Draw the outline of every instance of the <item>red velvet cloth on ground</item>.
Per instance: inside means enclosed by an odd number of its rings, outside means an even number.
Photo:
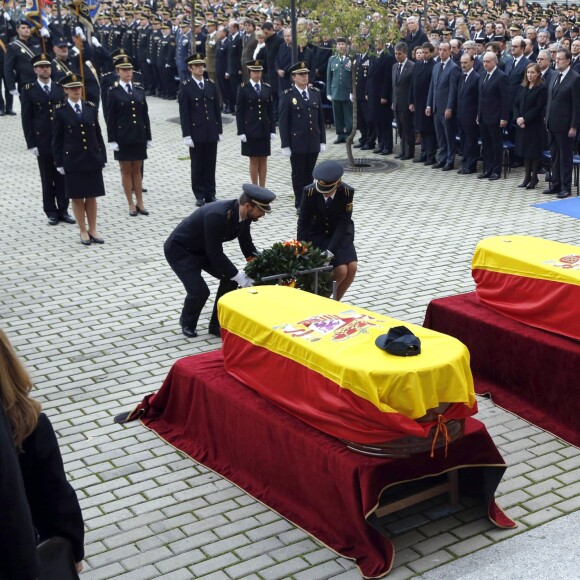
[[[471,366],[477,394],[490,393],[495,403],[548,431],[575,445],[580,445],[580,398],[578,394],[578,371],[580,367],[580,342],[532,327],[501,315],[480,302],[474,292],[431,301],[427,309],[424,326],[455,337],[468,347],[471,357]]]
[[[467,418],[464,438],[449,445],[447,459],[443,449],[438,450],[432,460],[427,453],[415,455],[410,459],[385,459],[364,456],[348,450],[343,443],[314,429],[261,397],[225,372],[221,350],[182,359],[175,363],[158,393],[146,397],[126,420],[139,419],[162,438],[197,461],[226,478],[344,557],[355,560],[364,577],[382,577],[390,571],[394,557],[393,544],[372,526],[377,524],[374,514],[382,491],[398,483],[441,474],[454,469],[459,469],[460,492],[483,495],[490,519],[501,528],[516,525],[496,506],[493,495],[505,470],[505,464],[484,426],[473,418]]]

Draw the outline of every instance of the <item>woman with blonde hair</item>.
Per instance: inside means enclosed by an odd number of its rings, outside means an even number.
[[[29,396],[33,384],[4,332],[0,329],[0,403],[7,416],[12,431],[14,444],[17,452],[26,494],[38,542],[57,536],[67,539],[71,545],[78,573],[82,570],[82,560],[84,556],[84,525],[81,511],[75,491],[67,480],[57,440],[49,419],[41,410],[40,403]]]

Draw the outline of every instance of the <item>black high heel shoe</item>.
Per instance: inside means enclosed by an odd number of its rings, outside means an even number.
[[[102,238],[98,238],[94,236],[89,232],[90,243],[91,242],[97,244],[104,244],[105,242]]]
[[[138,213],[142,215],[147,216],[149,215],[149,211],[143,208],[143,209],[136,205],[137,214]]]
[[[87,240],[83,239],[82,236],[81,234],[80,236],[81,245],[90,246],[92,242],[92,238],[89,233],[89,239]]]

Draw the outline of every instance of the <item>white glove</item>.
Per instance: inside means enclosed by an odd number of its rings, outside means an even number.
[[[32,147],[34,148],[29,148],[28,151],[29,152],[33,155],[37,157],[39,156],[39,152],[37,147]]]
[[[245,143],[247,142],[247,138],[245,134],[241,134],[243,135],[239,135],[239,138],[241,142]]]
[[[76,26],[78,27],[75,27],[75,34],[80,37],[83,42],[86,41],[86,37],[80,26]]]
[[[113,151],[119,151],[119,146],[117,142],[110,142],[109,144],[109,148]]]
[[[192,139],[191,136],[188,136],[183,139],[184,146],[185,144],[187,147],[194,148],[194,144]]]
[[[152,141],[147,141],[146,149],[150,149],[154,147],[154,145]]]
[[[290,147],[284,147],[286,148],[282,148],[281,152],[284,157],[291,157],[291,151]]]
[[[19,96],[19,93],[17,89],[14,89],[10,91],[10,94],[14,96]]]
[[[40,34],[41,36],[46,38],[50,36],[50,34],[47,28],[46,27],[42,27],[40,31]]]
[[[350,92],[349,97],[349,98],[352,103],[353,99],[353,94],[351,93]]]
[[[218,135],[218,142],[221,142],[222,140],[222,135]]]
[[[101,44],[98,39],[94,36],[91,39],[91,41],[92,45],[96,48],[100,48],[101,46]]]
[[[65,171],[63,167],[57,167],[58,174],[59,172],[61,175],[65,175]]]
[[[271,140],[275,140],[276,136],[276,134],[275,133],[271,133],[270,136]]]
[[[331,95],[327,95],[327,99],[330,101],[332,101],[332,97]]]
[[[253,285],[255,281],[246,275],[243,271],[239,271],[231,280],[237,282],[238,285],[243,288],[252,286]]]
[[[326,151],[326,144],[322,143],[320,145],[320,151],[321,153]]]
[[[165,64],[165,68],[171,68],[171,65],[169,64]]]
[[[80,52],[78,48],[79,47],[74,46],[71,51],[75,56],[78,56]]]
[[[325,265],[329,264],[332,260],[334,258],[334,254],[329,250],[325,250],[322,254],[325,258]]]
[[[6,21],[10,21],[11,19],[10,15],[6,12],[4,12],[4,18]]]
[[[147,64],[151,64],[151,59],[146,59]]]

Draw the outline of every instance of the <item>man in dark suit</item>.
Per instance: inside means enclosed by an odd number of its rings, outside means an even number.
[[[357,110],[357,125],[361,135],[359,145],[361,150],[373,150],[376,137],[373,125],[369,126],[368,119],[368,106],[366,90],[367,90],[368,73],[374,59],[369,52],[369,44],[368,39],[360,37],[359,41],[360,53],[355,56],[356,68],[356,90]]]
[[[239,200],[220,201],[200,208],[180,223],[164,244],[164,250],[167,261],[183,284],[187,293],[180,318],[180,323],[183,334],[189,338],[197,337],[197,326],[200,314],[209,296],[209,289],[202,275],[203,270],[220,281],[209,326],[209,333],[220,337],[220,327],[217,315],[217,304],[221,296],[240,287],[250,287],[254,282],[242,270],[238,270],[224,253],[223,242],[237,239],[246,260],[258,254],[252,240],[250,225],[271,211],[270,203],[277,197],[268,190],[252,184],[245,184]]]
[[[396,63],[392,69],[392,77],[393,97],[392,108],[394,112],[397,124],[397,128],[401,141],[401,152],[394,158],[405,160],[413,159],[415,152],[415,139],[414,116],[413,112],[409,109],[410,99],[411,84],[415,63],[408,59],[408,53],[407,44],[400,42],[395,45],[395,57]]]
[[[241,57],[243,48],[242,43],[242,38],[239,31],[239,25],[236,21],[232,20],[229,24],[230,35],[227,46],[227,68],[226,77],[229,81],[233,97],[234,104],[237,97],[237,92],[242,80],[242,64]]]
[[[267,63],[266,70],[266,75],[264,79],[272,88],[273,94],[272,92],[274,110],[274,114],[277,120],[278,114],[278,110],[279,94],[277,90],[277,80],[278,76],[275,67],[275,61],[279,48],[284,42],[282,38],[275,32],[273,22],[264,22],[261,27],[265,35],[266,53],[266,59]]]
[[[576,38],[572,43],[571,48],[572,57],[571,68],[576,72],[580,74],[580,38]]]
[[[527,66],[530,62],[528,58],[524,56],[525,44],[524,40],[521,36],[517,36],[512,39],[511,48],[513,59],[507,59],[504,71],[508,79],[508,89],[510,100],[510,118],[507,122],[511,121],[512,116],[513,106],[516,100],[525,72]]]
[[[276,56],[275,61],[277,92],[281,94],[292,85],[291,76],[289,70],[293,63],[292,58],[292,38],[290,29],[286,28],[284,31],[284,43],[280,46]]]
[[[279,105],[279,130],[283,155],[290,158],[292,170],[292,182],[295,199],[295,208],[299,208],[304,187],[313,181],[312,173],[317,161],[319,153],[326,149],[325,121],[322,106],[320,91],[313,87],[308,87],[308,76],[309,70],[306,62],[301,61],[293,65],[290,70],[294,84],[281,95]]]
[[[540,67],[541,73],[544,83],[548,88],[556,75],[554,69],[550,66],[551,62],[551,58],[549,50],[540,50],[537,56],[537,63]]]
[[[42,187],[43,209],[47,216],[49,225],[56,226],[60,220],[72,224],[77,223],[68,213],[69,200],[66,195],[64,178],[56,169],[52,149],[53,110],[56,105],[64,100],[64,92],[61,86],[51,80],[51,64],[49,55],[42,53],[33,58],[32,62],[37,78],[35,82],[27,84],[23,87],[21,98],[22,112],[22,124],[28,150],[37,158],[40,174]]]
[[[224,113],[228,114],[233,113],[235,105],[230,83],[226,76],[227,71],[228,41],[227,30],[225,26],[220,26],[216,35],[216,73],[217,81],[224,108]]]
[[[473,56],[468,53],[464,53],[461,58],[462,75],[459,79],[458,86],[457,109],[457,119],[463,158],[462,167],[458,170],[458,174],[466,175],[476,172],[479,149],[478,141],[479,137],[479,128],[477,124],[477,115],[479,96],[479,86],[480,76],[474,69],[474,63]]]
[[[478,123],[480,128],[482,141],[483,171],[477,178],[481,179],[497,180],[500,178],[503,152],[503,132],[507,125],[510,106],[507,77],[498,67],[498,58],[493,52],[487,52],[483,58],[483,66],[486,74],[481,76],[479,91],[480,96],[478,108]]]
[[[410,109],[414,114],[414,118],[415,130],[421,134],[421,156],[413,160],[413,162],[422,162],[428,165],[432,165],[436,163],[437,142],[434,123],[432,115],[426,115],[427,101],[434,65],[435,67],[434,54],[434,47],[431,43],[427,42],[422,45],[423,59],[415,64],[411,86],[410,102]]]
[[[415,48],[428,41],[427,35],[425,33],[420,27],[419,20],[417,16],[412,15],[407,18],[407,25],[408,35],[404,39],[409,54],[412,55]]]
[[[392,154],[393,142],[392,127],[393,113],[391,106],[392,102],[392,70],[395,59],[386,49],[384,39],[377,37],[375,43],[377,54],[370,67],[368,74],[367,85],[368,121],[373,127],[377,140],[377,146],[373,153],[384,155]]]
[[[559,49],[556,58],[557,76],[549,87],[547,104],[545,117],[550,139],[551,165],[551,187],[544,191],[545,194],[556,194],[559,199],[571,196],[573,144],[580,124],[580,76],[571,69],[571,53],[565,49]]]
[[[181,126],[185,145],[189,147],[191,163],[191,172],[192,190],[196,199],[196,205],[200,207],[209,202],[215,201],[216,191],[215,175],[217,156],[217,144],[222,133],[222,122],[217,91],[214,82],[203,77],[205,62],[203,55],[197,53],[185,59],[193,78],[182,83],[179,99],[179,106]]]
[[[439,150],[439,162],[432,167],[436,169],[440,168],[444,171],[448,171],[454,168],[457,144],[456,140],[457,132],[456,107],[457,101],[457,86],[460,75],[460,69],[450,57],[450,43],[444,42],[439,47],[439,53],[440,61],[434,66],[432,78],[430,83],[425,114],[429,116],[433,115]]]

